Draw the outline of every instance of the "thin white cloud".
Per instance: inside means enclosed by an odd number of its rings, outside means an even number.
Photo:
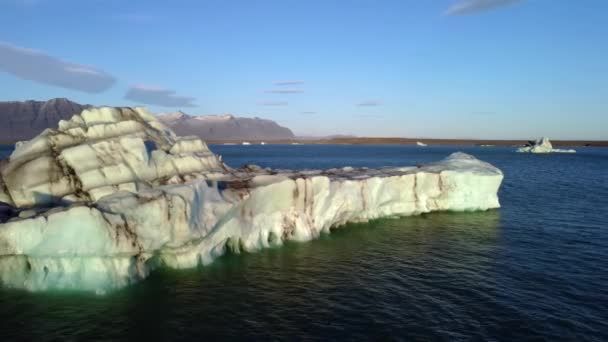
[[[277,86],[290,86],[301,85],[305,83],[302,81],[296,80],[292,80],[290,81],[280,81],[274,82],[274,85]]]
[[[129,88],[124,98],[135,102],[152,105],[156,105],[166,107],[197,107],[193,102],[196,98],[175,95],[175,91],[156,86],[137,85]]]
[[[0,42],[0,70],[22,79],[29,80],[45,84],[91,93],[99,93],[104,91],[111,87],[116,81],[114,77],[103,71],[90,66],[67,62],[48,55],[41,51],[15,46],[4,42]]]
[[[98,71],[88,68],[80,66],[76,67],[70,66],[64,68],[66,71],[71,72],[85,74],[92,75],[96,75],[98,76],[102,74]]]
[[[462,15],[466,15],[494,9],[516,3],[523,0],[460,0],[448,8],[443,14],[449,16]]]
[[[370,100],[362,102],[361,102],[357,104],[357,106],[362,107],[371,107],[380,106],[381,104],[381,102],[374,100]]]
[[[313,115],[318,113],[314,111],[302,111],[304,112],[300,112],[300,114],[307,115]]]
[[[30,5],[35,4],[39,2],[41,2],[41,0],[2,0],[4,1],[0,1],[0,3],[4,2],[5,3],[13,3],[19,5]]]

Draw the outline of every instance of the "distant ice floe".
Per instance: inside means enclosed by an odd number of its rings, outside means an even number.
[[[228,250],[236,253],[281,245],[286,241],[308,241],[348,222],[362,222],[383,217],[406,216],[443,210],[464,211],[493,209],[500,207],[497,192],[504,177],[500,170],[467,154],[455,153],[441,161],[423,166],[397,167],[375,169],[347,167],[339,169],[298,171],[266,169],[251,165],[236,169],[228,167],[198,137],[179,137],[144,109],[103,107],[86,110],[67,121],[60,121],[58,129],[48,129],[32,140],[18,144],[10,159],[0,162],[0,232],[0,281],[3,286],[38,291],[53,289],[74,289],[100,292],[120,288],[144,279],[157,267],[186,268],[208,264]]]
[[[517,149],[517,152],[524,153],[576,153],[576,150],[572,149],[554,149],[550,141],[547,137],[543,137],[532,142],[527,146]]]
[[[417,140],[416,145],[420,147],[424,147],[428,146],[428,145],[419,141],[418,142]]]

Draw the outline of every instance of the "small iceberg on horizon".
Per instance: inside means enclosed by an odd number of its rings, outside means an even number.
[[[544,153],[576,153],[576,150],[572,149],[554,149],[550,141],[547,137],[543,137],[534,141],[530,141],[525,147],[518,148],[516,152],[523,153],[539,153],[537,154]]]

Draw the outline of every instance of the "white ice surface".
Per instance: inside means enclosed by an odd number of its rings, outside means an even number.
[[[570,149],[554,149],[550,141],[547,137],[543,137],[536,140],[531,146],[527,146],[517,149],[517,152],[524,153],[576,153],[576,150]]]
[[[142,109],[104,107],[85,110],[68,121],[61,121],[57,130],[48,129],[31,141],[18,144],[8,163],[0,169],[0,196],[0,200],[19,207],[24,207],[56,203],[61,201],[82,202],[97,200],[103,196],[116,191],[124,184],[135,185],[136,190],[143,186],[155,186],[165,184],[171,179],[204,178],[205,172],[227,172],[227,167],[208,149],[206,144],[196,137],[178,137],[153,116]]]

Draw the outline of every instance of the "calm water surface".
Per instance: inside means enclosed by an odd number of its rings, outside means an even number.
[[[140,284],[103,296],[66,292],[38,293],[0,289],[0,334],[3,340],[52,340],[70,336],[74,339],[132,340],[145,338],[178,340],[227,339],[293,339],[296,335],[309,339],[380,339],[392,337],[408,340],[608,340],[608,148],[580,148],[577,154],[532,155],[513,153],[514,148],[371,146],[210,146],[232,166],[250,163],[276,168],[326,168],[350,165],[368,167],[415,164],[438,160],[458,150],[470,153],[501,168],[506,176],[500,192],[502,209],[477,213],[440,213],[347,226],[312,242],[296,243],[251,254],[224,256],[208,267],[188,270],[160,270]],[[0,148],[0,155],[10,153],[10,148]]]

